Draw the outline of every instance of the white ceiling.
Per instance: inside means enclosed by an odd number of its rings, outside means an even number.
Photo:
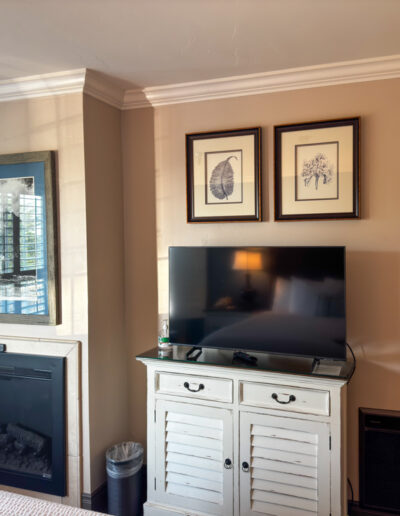
[[[296,67],[400,54],[400,0],[0,0],[0,80],[80,68],[90,68],[119,79],[129,87],[145,87],[270,71]]]

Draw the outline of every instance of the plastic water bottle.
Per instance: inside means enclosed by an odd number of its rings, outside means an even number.
[[[164,319],[162,322],[161,330],[160,335],[158,339],[158,347],[163,350],[167,350],[171,349],[171,346],[169,340],[169,335],[168,320]]]

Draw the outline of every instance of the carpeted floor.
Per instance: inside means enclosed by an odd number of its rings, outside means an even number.
[[[0,490],[0,516],[97,516],[105,516],[103,514],[76,508],[29,497]]]

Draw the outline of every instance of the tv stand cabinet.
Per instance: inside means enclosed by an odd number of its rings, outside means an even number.
[[[155,359],[145,355],[138,357],[147,367],[147,450],[148,496],[144,508],[144,516],[207,516],[211,515],[242,516],[276,515],[281,516],[343,516],[347,514],[346,477],[346,380],[267,371],[254,368],[227,367],[198,363]]]

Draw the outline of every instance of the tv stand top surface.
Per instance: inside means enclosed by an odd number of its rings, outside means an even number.
[[[317,377],[338,379],[346,381],[350,379],[352,373],[353,365],[351,361],[323,359],[317,360],[310,358],[299,357],[287,355],[280,355],[248,351],[245,353],[256,360],[234,360],[238,350],[224,349],[202,348],[202,352],[198,355],[196,360],[189,360],[186,355],[192,348],[189,346],[178,345],[173,345],[170,350],[162,350],[158,348],[153,348],[137,356],[138,359],[150,359],[159,360],[177,363],[182,363],[228,367],[273,372],[302,375]]]

